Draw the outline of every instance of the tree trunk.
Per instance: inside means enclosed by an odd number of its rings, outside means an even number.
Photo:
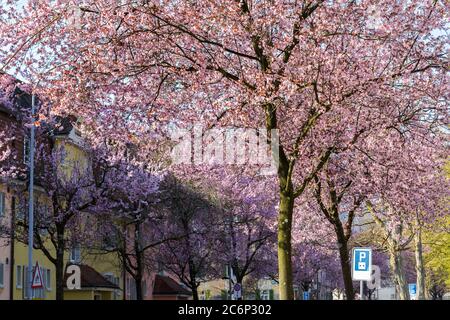
[[[292,193],[288,194],[281,192],[280,195],[280,202],[278,220],[278,258],[279,282],[280,300],[293,300],[294,296],[293,289],[292,266],[291,255],[291,239],[292,219],[294,200]]]
[[[136,300],[143,300],[142,284],[143,274],[143,258],[144,253],[141,250],[141,229],[140,231],[141,224],[137,223],[135,227],[134,248],[134,250],[136,254],[136,270],[134,280],[135,280],[136,294]]]
[[[135,279],[134,277],[136,292],[136,300],[143,300],[142,283],[142,276],[140,275],[136,275]]]
[[[421,234],[421,230],[420,225],[416,231],[414,238],[415,252],[415,258],[417,282],[417,291],[416,296],[418,300],[425,300],[425,274],[423,257],[422,244]]]
[[[350,257],[348,249],[348,245],[347,241],[344,237],[343,234],[341,235],[338,234],[339,251],[341,267],[344,285],[345,289],[346,299],[349,300],[354,300],[354,291],[351,270]]]
[[[64,233],[64,229],[57,228],[57,237],[56,260],[55,266],[56,280],[56,300],[64,300],[64,252],[65,246]]]
[[[243,281],[245,274],[245,273],[242,269],[242,273],[236,276],[236,282],[241,288],[241,297],[236,300],[244,300],[244,296]]]
[[[192,286],[191,291],[192,289],[192,296],[194,301],[198,301],[199,299],[198,291],[198,287],[196,286]]]
[[[136,300],[143,300],[143,290],[142,286],[143,274],[142,257],[140,253],[137,253],[136,258],[136,271],[134,279],[135,280],[136,294]]]
[[[400,252],[394,249],[389,250],[390,260],[390,264],[393,274],[400,300],[410,300],[408,286],[405,275],[403,269],[403,259]]]
[[[189,267],[189,275],[192,293],[193,300],[197,301],[198,299],[199,301],[198,290],[198,285],[196,282],[196,275],[195,264],[191,257],[190,259],[189,257],[188,265]],[[190,246],[188,246],[188,251],[190,250]]]
[[[291,252],[291,236],[293,209],[295,199],[293,189],[292,180],[290,180],[290,163],[284,152],[283,148],[279,142],[275,143],[278,147],[274,149],[274,140],[278,137],[272,137],[272,129],[278,129],[276,111],[276,107],[273,103],[269,103],[264,106],[266,117],[266,128],[270,137],[270,142],[272,145],[272,155],[275,162],[278,166],[277,172],[280,191],[280,201],[278,217],[278,262],[280,300],[294,300]]]

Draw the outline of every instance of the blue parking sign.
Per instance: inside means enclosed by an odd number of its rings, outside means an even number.
[[[355,257],[356,261],[355,268],[356,271],[367,271],[369,268],[369,252],[366,250],[355,250]]]
[[[416,295],[417,289],[416,283],[410,283],[409,285],[408,283],[409,291],[410,295],[412,296]]]
[[[307,291],[303,292],[303,300],[309,300],[309,293],[310,292]]]
[[[372,252],[371,248],[353,248],[352,267],[352,276],[353,280],[368,281],[371,279],[372,265],[371,267],[372,261]]]

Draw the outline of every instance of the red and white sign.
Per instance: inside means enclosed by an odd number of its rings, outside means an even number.
[[[41,269],[37,261],[33,272],[32,283],[31,287],[34,288],[41,288],[43,287],[43,283]]]

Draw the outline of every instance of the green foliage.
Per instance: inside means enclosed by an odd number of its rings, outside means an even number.
[[[439,220],[435,223],[438,227],[434,230],[425,234],[424,241],[427,248],[424,253],[425,259],[425,266],[429,274],[433,274],[435,278],[438,274],[441,281],[442,280],[449,289],[450,287],[450,217],[445,218],[447,219]]]
[[[228,295],[226,290],[221,290],[221,298],[222,300],[226,300],[228,299]]]

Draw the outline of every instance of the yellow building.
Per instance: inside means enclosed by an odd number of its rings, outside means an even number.
[[[28,248],[27,243],[28,192],[26,176],[16,179],[8,178],[0,181],[0,300],[18,300],[27,298],[28,268]],[[64,252],[64,265],[76,263],[80,264],[82,270],[81,279],[82,285],[92,285],[83,287],[78,291],[65,290],[64,297],[68,299],[121,299],[122,295],[121,287],[123,277],[117,257],[113,254],[95,253],[89,252],[88,248],[82,249],[83,254],[80,260],[77,253],[78,248],[73,248]],[[44,142],[43,146],[49,151],[61,151],[61,160],[57,170],[58,177],[69,179],[77,174],[76,170],[92,170],[89,153],[83,146],[83,140],[73,127],[74,118],[60,118],[60,125],[41,136],[37,135],[38,141]],[[33,298],[51,300],[56,298],[56,277],[55,266],[43,251],[47,251],[47,255],[55,258],[55,247],[50,240],[49,232],[46,228],[38,231],[42,241],[41,246],[47,250],[33,250],[33,265],[39,264],[43,280],[44,287],[33,291]],[[28,140],[21,130],[11,131],[12,127],[22,127],[19,111],[6,108],[0,102],[0,129],[10,133],[14,137],[13,141],[9,142],[17,155],[13,166],[22,168],[26,173],[29,153]],[[39,182],[35,179],[34,195],[35,207],[42,206],[40,212],[46,214],[52,212],[52,203],[45,193]],[[17,101],[24,110],[31,107],[31,96],[24,92]],[[37,176],[43,166],[43,161],[36,161],[35,171]],[[82,222],[83,218],[77,218],[76,222]],[[87,280],[96,280],[92,283]]]
[[[0,215],[0,222],[7,231],[0,236],[0,300],[20,300],[28,298],[28,293],[26,289],[29,275],[28,270],[28,246],[17,239],[26,237],[26,232],[22,229],[16,226],[17,221],[25,218],[27,213],[26,208],[22,205],[27,202],[20,201],[27,198],[27,193],[18,194],[15,190],[25,187],[22,181],[13,181],[6,184],[0,184],[0,206],[2,209]],[[41,250],[33,250],[33,268],[38,262],[42,276],[43,288],[33,290],[33,298],[50,300],[55,299],[55,270],[54,266]],[[42,194],[42,190],[36,186],[34,192],[38,197]]]
[[[17,220],[25,218],[24,203],[28,192],[23,190],[28,190],[25,177],[15,177],[12,178],[0,180],[0,232],[0,300],[22,299],[26,298],[27,294],[26,285],[28,277],[28,247],[17,240],[27,235],[15,229]],[[27,138],[23,136],[23,132],[12,128],[21,125],[19,111],[8,108],[5,108],[0,102],[0,129],[7,133],[11,134],[13,140],[9,141],[9,146],[15,155],[14,161],[9,164],[17,168],[26,169],[27,143]],[[55,281],[55,274],[53,265],[41,251],[37,250],[33,250],[33,267],[37,262],[42,268],[42,273],[44,288],[35,290],[35,297],[41,299],[55,299],[55,293],[54,287]],[[17,90],[16,102],[24,108],[30,108],[31,96]],[[42,190],[35,186],[34,191],[37,196],[42,195]]]
[[[65,265],[74,264],[80,266],[81,278],[81,289],[70,289],[66,287],[64,293],[64,299],[69,300],[118,300],[123,299],[123,274],[117,254],[111,253],[107,253],[89,248],[85,248],[75,245],[67,254]],[[62,128],[54,137],[57,150],[63,150],[64,160],[61,165],[62,172],[69,180],[74,174],[74,168],[85,170],[92,170],[92,165],[89,153],[83,147],[84,142],[72,125],[65,120]],[[91,219],[87,223],[94,223]]]
[[[0,222],[2,229],[8,230],[9,234],[5,233],[0,234],[0,300],[16,300],[27,299],[28,267],[28,247],[25,243],[27,235],[26,229],[20,226],[20,221],[26,221],[28,214],[28,193],[25,181],[0,181]],[[89,300],[100,299],[104,300],[117,299],[122,299],[123,276],[117,255],[100,252],[96,253],[86,248],[75,247],[66,251],[64,255],[65,268],[68,264],[79,264],[81,271],[81,290],[64,290],[64,299],[76,299]],[[69,123],[65,122],[63,127],[54,137],[54,147],[63,154],[63,160],[57,170],[62,177],[70,178],[74,173],[75,168],[87,170],[91,170],[90,156],[83,146],[83,141]],[[52,300],[56,299],[56,278],[55,265],[47,257],[42,250],[33,250],[33,265],[39,264],[43,282],[43,288],[33,289],[33,299],[39,299]],[[39,203],[44,206],[48,201],[42,188],[36,185],[34,189],[35,204]],[[40,235],[49,254],[55,258],[55,249],[44,231]],[[22,146],[24,154],[27,148]],[[68,123],[70,128],[65,127]]]

